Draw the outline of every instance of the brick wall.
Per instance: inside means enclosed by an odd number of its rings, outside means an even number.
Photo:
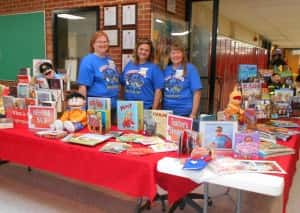
[[[118,19],[118,28],[122,30],[121,21],[121,5],[128,3],[137,3],[138,10],[137,23],[137,38],[143,38],[151,36],[151,12],[154,10],[164,13],[166,12],[166,1],[162,0],[8,0],[0,1],[0,15],[19,13],[25,12],[38,11],[45,11],[46,21],[46,50],[47,58],[53,60],[54,56],[53,45],[53,39],[52,12],[55,10],[76,8],[92,6],[99,6],[100,10],[100,18],[99,16],[100,24],[100,29],[103,29],[103,6],[112,5],[118,5]],[[185,0],[176,0],[176,14],[169,14],[179,18],[184,19],[185,17]],[[110,54],[120,68],[121,60],[121,46],[110,48]]]

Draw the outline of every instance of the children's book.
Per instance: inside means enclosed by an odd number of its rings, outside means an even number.
[[[33,76],[38,76],[42,73],[40,73],[40,69],[39,68],[42,63],[47,62],[52,64],[52,61],[47,59],[33,59],[33,68],[32,66],[33,70]]]
[[[167,119],[167,135],[166,139],[173,142],[178,143],[179,143],[180,137],[180,136],[184,130],[192,130],[193,120],[194,119],[186,117],[174,115],[172,114],[168,114]]]
[[[261,141],[259,144],[259,156],[264,157],[262,158],[267,158],[279,156],[294,154],[295,152],[295,150],[294,149],[283,145],[270,142],[265,141]]]
[[[100,148],[101,153],[102,152],[105,152],[117,154],[124,151],[129,149],[132,146],[130,145],[125,143],[119,142],[107,142],[104,146]]]
[[[281,174],[286,174],[286,173],[280,166],[276,161],[257,160],[239,160],[240,163],[244,166],[243,170],[245,171],[243,172],[251,172],[262,173]]]
[[[37,77],[35,80],[36,86],[41,89],[49,89],[49,85],[47,79],[43,77]]]
[[[177,144],[170,142],[165,142],[167,143],[162,143],[151,145],[150,146],[153,150],[155,152],[164,152],[177,151],[178,149],[178,148]]]
[[[253,64],[240,64],[238,68],[238,81],[251,81],[251,79],[252,79],[256,77],[257,77],[257,65]]]
[[[109,131],[111,128],[111,111],[106,109],[107,110],[98,110],[97,112],[101,113],[102,124],[105,131]]]
[[[111,100],[110,98],[94,97],[88,97],[87,103],[88,107],[88,109],[95,110],[95,111],[100,110],[109,110],[110,112],[111,108]]]
[[[50,125],[54,123],[54,122],[57,118],[56,110],[55,107],[39,106],[30,105],[28,108],[28,127],[31,129],[50,129]]]
[[[282,102],[291,103],[292,98],[294,93],[295,92],[291,89],[283,88],[285,89],[277,89],[273,92],[275,93],[273,97],[272,98],[273,102]]]
[[[173,112],[169,110],[144,110],[144,123],[146,127],[147,125],[147,123],[152,122],[152,120],[155,124],[155,127],[154,134],[166,138],[167,132],[167,116],[168,114],[172,114]],[[146,128],[145,126],[144,130],[146,131]]]
[[[14,123],[12,119],[8,118],[0,118],[0,129],[3,129],[14,128]]]
[[[34,133],[38,136],[47,138],[52,139],[56,139],[65,137],[67,134],[67,132],[62,130],[41,130],[43,131],[38,131]]]
[[[149,147],[132,147],[128,149],[127,150],[127,154],[132,155],[145,155],[152,154],[154,152],[153,149],[152,149]]]
[[[63,90],[63,79],[58,79],[60,78],[56,79],[54,78],[52,79],[47,79],[48,83],[50,89]]]
[[[29,85],[28,83],[18,83],[17,86],[17,96],[20,98],[28,98],[30,94],[30,90]]]
[[[235,142],[234,153],[236,157],[248,159],[257,159],[259,156],[259,148],[260,136],[258,132],[254,131],[249,131],[247,132],[237,132],[235,136]]]
[[[231,174],[243,171],[245,168],[245,166],[239,161],[231,157],[221,157],[213,160],[208,163],[208,167],[214,172],[217,174],[223,175],[226,174]]]
[[[87,133],[81,134],[79,133],[75,134],[70,134],[61,140],[64,142],[68,142],[76,144],[90,146],[94,146],[100,143],[102,143],[110,139],[111,137],[111,135],[103,135],[91,133]]]
[[[46,102],[53,101],[52,94],[50,90],[48,89],[39,89],[37,90],[36,91],[36,99],[37,99],[36,101],[38,105],[41,105],[41,103]]]
[[[102,116],[101,112],[97,112],[93,110],[87,110],[87,125],[90,132],[102,134],[103,130],[102,120]]]
[[[119,130],[129,130],[138,131],[143,130],[144,124],[143,106],[143,102],[141,101],[119,101],[121,100],[117,101],[117,125]]]
[[[250,82],[246,83],[241,83],[241,88],[242,92],[243,100],[249,100],[247,99],[253,100],[260,99],[261,97],[261,83],[259,82]]]

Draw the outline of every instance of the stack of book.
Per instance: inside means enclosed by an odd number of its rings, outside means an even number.
[[[274,143],[265,141],[261,141],[259,144],[259,155],[264,158],[267,158],[280,156],[294,154],[295,152],[295,150],[293,148],[287,147],[286,146]]]

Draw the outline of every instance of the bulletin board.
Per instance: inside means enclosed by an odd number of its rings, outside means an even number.
[[[20,68],[25,67],[32,67],[32,59],[37,58],[45,58],[45,17],[44,12],[35,12],[31,13],[26,13],[10,15],[6,15],[0,16],[0,24],[1,28],[0,39],[0,80],[15,80]]]

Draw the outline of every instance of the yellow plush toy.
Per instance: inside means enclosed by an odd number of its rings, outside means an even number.
[[[241,109],[242,99],[242,95],[240,90],[238,90],[237,86],[235,86],[229,97],[229,102],[226,109],[224,111],[225,116],[226,120],[235,120],[241,122],[239,123],[243,123],[244,121],[244,111],[245,110]]]

